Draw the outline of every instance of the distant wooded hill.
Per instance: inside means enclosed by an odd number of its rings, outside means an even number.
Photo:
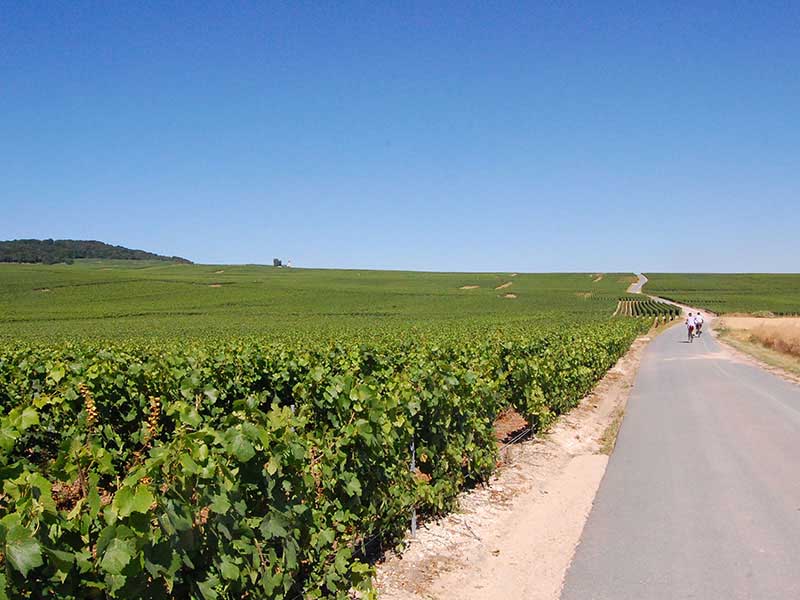
[[[156,260],[192,264],[189,260],[177,256],[168,257],[140,250],[111,245],[99,241],[81,240],[52,240],[20,239],[22,240],[0,241],[0,262],[57,264],[55,263],[69,263],[76,259],[116,259],[139,260]]]

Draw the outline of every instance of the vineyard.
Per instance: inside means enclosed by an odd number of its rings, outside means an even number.
[[[614,312],[618,297],[633,279],[630,274],[607,274],[601,280],[586,274],[411,273],[407,272],[292,269],[235,265],[181,265],[141,261],[78,261],[73,265],[0,265],[0,339],[52,340],[97,339],[127,341],[134,339],[237,338],[254,335],[291,341],[304,338],[313,343],[320,339],[381,340],[386,331],[407,332],[411,327],[427,333],[434,329],[448,332],[466,322],[495,327],[513,323],[548,322],[565,315],[570,322],[607,318]]]
[[[796,274],[647,274],[649,280],[645,287],[645,292],[678,302],[712,311],[719,314],[730,313],[749,313],[768,312],[777,315],[800,315],[800,275]]]
[[[652,319],[656,318],[662,321],[672,320],[680,316],[681,310],[679,307],[663,302],[638,295],[631,296],[620,297],[615,316],[639,317]]]
[[[181,336],[152,314],[141,323],[154,323],[157,336],[122,339],[123,329],[109,328],[115,339],[103,340],[93,334],[73,341],[25,339],[44,324],[13,320],[20,331],[0,349],[0,466],[3,482],[0,506],[0,598],[286,598],[346,597],[353,589],[372,596],[370,558],[402,542],[412,511],[424,518],[450,510],[460,490],[486,480],[497,464],[496,416],[511,406],[538,431],[582,398],[648,325],[643,319],[610,319],[615,299],[631,278],[610,276],[604,293],[593,297],[599,283],[585,275],[514,277],[514,290],[532,304],[551,305],[526,319],[495,288],[495,275],[469,276],[451,274],[443,294],[460,307],[482,304],[487,317],[437,315],[438,296],[428,299],[425,319],[408,317],[405,331],[391,318],[376,332],[374,315],[339,330],[242,336],[223,318],[224,334]],[[433,276],[420,274],[397,294],[423,297]],[[114,290],[94,294],[95,304],[84,311],[114,312]],[[459,305],[465,278],[489,290]],[[82,310],[65,304],[52,307],[51,316]],[[333,299],[358,276],[353,274],[330,293]],[[131,280],[118,304],[130,304]],[[383,286],[360,293],[375,296],[386,292]],[[347,292],[351,306],[365,299]],[[42,286],[25,275],[26,286]]]

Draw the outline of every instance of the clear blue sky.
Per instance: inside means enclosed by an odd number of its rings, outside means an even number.
[[[24,237],[91,238],[207,262],[270,262],[275,255],[304,266],[449,270],[582,271],[643,270],[799,271],[800,260],[800,2],[736,2],[435,2],[93,3],[4,1],[0,10],[0,239]]]

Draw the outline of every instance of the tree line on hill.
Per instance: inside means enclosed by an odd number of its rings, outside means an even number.
[[[99,241],[89,240],[18,239],[20,240],[0,241],[0,262],[25,263],[42,263],[46,264],[71,263],[76,259],[115,259],[138,260],[155,260],[191,264],[191,261],[181,257],[173,256],[169,257],[148,252],[141,250],[131,249],[121,246],[110,245]]]

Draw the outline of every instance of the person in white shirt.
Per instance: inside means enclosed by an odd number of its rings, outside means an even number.
[[[694,337],[695,320],[691,312],[687,316],[685,323],[687,325],[688,335],[689,342],[692,342]]]
[[[702,315],[698,312],[694,318],[695,330],[696,335],[698,336],[701,334],[704,321]]]

